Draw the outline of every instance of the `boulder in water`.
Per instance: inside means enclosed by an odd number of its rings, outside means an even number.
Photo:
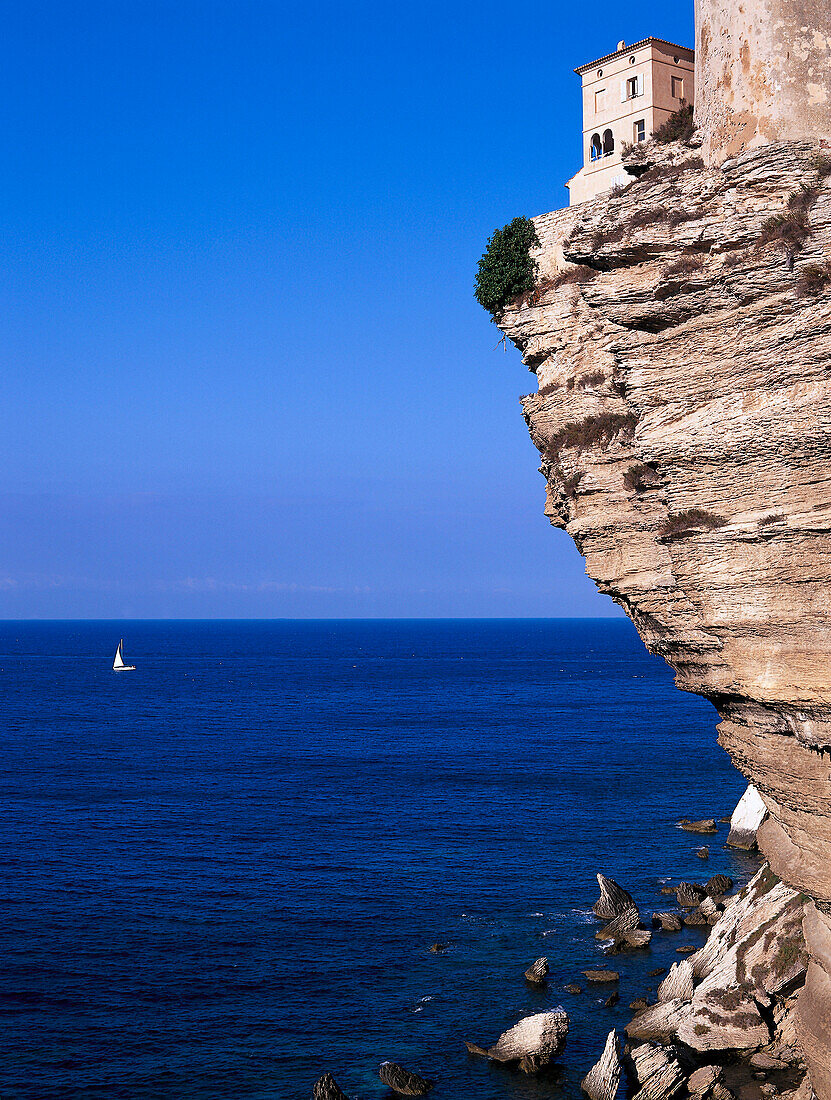
[[[618,982],[620,979],[620,973],[610,970],[601,970],[589,969],[582,972],[588,981],[598,983],[603,983]]]
[[[312,1100],[349,1100],[339,1087],[330,1073],[325,1073],[314,1085],[312,1096]]]
[[[568,1015],[562,1009],[554,1012],[541,1013],[522,1018],[514,1026],[503,1033],[494,1045],[487,1049],[471,1043],[465,1043],[470,1053],[484,1055],[496,1062],[516,1065],[523,1073],[534,1073],[544,1068],[559,1055],[565,1046],[569,1025]]]
[[[659,913],[655,912],[652,916],[653,925],[659,925],[663,931],[680,931],[682,927],[681,917],[677,914],[669,912]]]
[[[698,884],[693,883],[681,882],[675,890],[679,907],[684,908],[693,908],[699,905],[706,895],[704,887]]]
[[[614,1100],[617,1093],[621,1074],[620,1043],[616,1030],[612,1029],[608,1035],[602,1055],[583,1080],[581,1086],[584,1092],[593,1100]]]
[[[540,985],[545,983],[549,972],[549,966],[547,957],[539,957],[525,972],[524,977],[530,984]]]
[[[395,1093],[404,1096],[420,1096],[425,1095],[433,1088],[433,1082],[395,1063],[387,1061],[381,1064],[378,1071],[380,1080]]]
[[[596,933],[596,939],[616,941],[625,933],[638,928],[639,922],[639,910],[632,904],[621,911]]]
[[[705,846],[697,849],[696,854],[700,859],[705,860],[709,859],[710,852],[709,851],[709,847]]]
[[[704,819],[696,821],[691,821],[688,819],[682,819],[678,824],[685,831],[701,834],[715,834],[718,830],[718,826],[715,819]]]
[[[602,919],[609,921],[625,910],[631,908],[636,908],[633,898],[629,893],[613,880],[598,872],[597,879],[600,889],[600,897],[593,907],[594,913]]]

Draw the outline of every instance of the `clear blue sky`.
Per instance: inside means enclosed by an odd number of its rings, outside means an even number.
[[[475,265],[494,226],[566,204],[563,182],[580,163],[579,83],[571,68],[649,33],[692,45],[692,2],[593,5],[477,2],[294,4],[178,0],[174,3],[36,3],[7,6],[4,23],[0,350],[5,364],[1,420],[0,617],[608,615],[615,605],[596,593],[569,538],[549,527],[542,513],[544,488],[516,398],[535,387],[516,353],[494,349],[499,334],[471,297]]]

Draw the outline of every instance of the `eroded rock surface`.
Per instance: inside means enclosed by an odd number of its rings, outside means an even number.
[[[609,1033],[602,1055],[583,1080],[581,1086],[584,1092],[593,1100],[614,1100],[618,1089],[621,1073],[620,1043],[616,1030],[612,1029]]]
[[[779,876],[817,901],[817,919],[806,934],[813,959],[804,993],[812,1011],[801,1015],[806,1050],[819,1100],[831,1099],[831,819],[831,595],[828,582],[831,540],[831,187],[827,173],[829,149],[814,141],[780,142],[746,151],[717,168],[704,169],[694,150],[672,147],[641,152],[656,164],[622,194],[537,217],[539,289],[506,309],[499,322],[537,375],[538,391],[522,403],[547,485],[546,515],[571,535],[586,559],[587,573],[628,612],[648,647],[671,662],[680,687],[710,698],[721,715],[720,741],[759,793],[769,815],[758,831],[758,843]],[[795,229],[784,241],[770,221]]]
[[[569,1019],[566,1012],[560,1010],[553,1012],[540,1013],[526,1017],[502,1034],[494,1045],[486,1049],[472,1043],[465,1043],[470,1053],[486,1056],[494,1061],[515,1064],[522,1072],[534,1073],[550,1064],[564,1049],[569,1029]]]

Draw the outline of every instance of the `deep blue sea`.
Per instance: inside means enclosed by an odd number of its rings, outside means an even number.
[[[676,961],[678,944],[703,942],[703,933],[656,934],[649,950],[619,955],[620,1005],[603,1008],[609,989],[584,985],[581,969],[604,964],[590,913],[601,870],[630,889],[648,920],[666,878],[704,879],[721,870],[742,881],[755,869],[753,859],[723,849],[724,827],[704,864],[694,853],[701,840],[676,828],[678,818],[729,814],[745,785],[717,743],[711,705],[678,691],[664,662],[649,655],[626,620],[400,621],[33,622],[0,624],[0,1096],[11,1097],[305,1100],[318,1076],[329,1069],[350,1097],[384,1098],[376,1065],[389,1058],[437,1079],[436,1099],[523,1100],[579,1095],[579,1081],[600,1053],[607,1031],[629,1019],[628,1002],[658,983],[646,971]],[[489,1044],[520,1016],[562,1005],[572,1014],[563,1071],[543,1078],[525,1077],[467,1056],[464,1038]],[[539,954],[549,957],[552,980],[543,992],[527,987],[522,972]],[[120,635],[137,672],[113,674],[111,660]],[[580,997],[562,990],[577,977],[585,987]],[[427,950],[435,940],[449,945],[443,956]]]

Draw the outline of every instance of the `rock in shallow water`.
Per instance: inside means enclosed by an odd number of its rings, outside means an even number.
[[[547,957],[539,957],[525,972],[524,977],[530,984],[540,985],[545,983],[549,972],[549,966]]]
[[[653,913],[652,919],[654,925],[659,925],[663,931],[680,931],[682,927],[682,922],[680,916],[674,913],[667,912],[665,913]]]
[[[494,1061],[516,1065],[524,1073],[534,1073],[545,1067],[561,1053],[565,1045],[569,1027],[569,1019],[566,1012],[559,1010],[554,1012],[540,1013],[523,1018],[501,1035],[495,1044],[487,1049],[472,1043],[465,1043],[469,1053],[486,1056]]]
[[[426,1094],[433,1088],[433,1082],[418,1075],[393,1062],[385,1062],[380,1065],[378,1073],[380,1080],[393,1091],[402,1096],[421,1096]]]
[[[317,1081],[313,1089],[312,1100],[349,1100],[339,1087],[330,1073],[326,1073]]]
[[[621,1073],[620,1042],[615,1029],[609,1032],[602,1055],[583,1080],[581,1086],[584,1092],[593,1100],[614,1100],[617,1092]]]
[[[706,892],[703,886],[695,883],[681,882],[675,890],[679,907],[684,908],[690,908],[697,907],[706,896]]]
[[[716,874],[709,879],[705,886],[705,892],[712,897],[717,897],[724,894],[733,887],[733,881],[729,876],[722,874]]]
[[[705,819],[697,821],[691,821],[687,819],[682,819],[679,823],[680,827],[686,831],[701,834],[712,834],[718,832],[718,826],[715,819]]]
[[[620,978],[620,973],[610,970],[596,970],[590,969],[582,972],[588,981],[598,983],[618,982]]]
[[[595,938],[601,940],[617,940],[625,933],[637,929],[639,922],[639,911],[635,906],[631,905],[622,910],[606,925],[595,934]]]
[[[602,919],[611,920],[627,909],[637,909],[631,895],[614,881],[598,872],[597,880],[602,894],[593,907],[594,913]]]

